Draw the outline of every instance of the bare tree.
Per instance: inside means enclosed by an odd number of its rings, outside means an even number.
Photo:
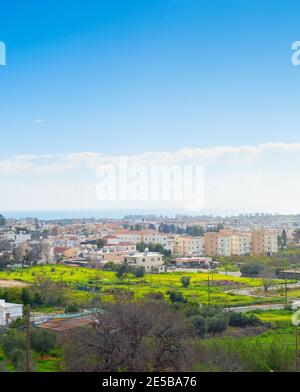
[[[191,369],[192,349],[188,339],[194,334],[190,326],[178,312],[165,303],[153,302],[144,303],[124,303],[106,305],[104,313],[96,313],[93,327],[79,329],[67,334],[64,338],[64,348],[66,371],[149,371],[153,370],[162,371],[178,371]]]
[[[265,293],[272,285],[273,283],[274,274],[272,268],[269,266],[265,265],[260,275],[262,280],[262,282],[264,289]]]

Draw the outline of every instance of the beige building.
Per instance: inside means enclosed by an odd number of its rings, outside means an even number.
[[[231,251],[232,255],[241,256],[251,255],[251,233],[236,233],[232,235],[231,240]]]
[[[254,255],[271,255],[277,253],[277,234],[276,230],[254,230],[251,232],[236,232],[228,230],[222,230],[219,232],[209,232],[205,233],[204,240],[205,256],[244,256],[253,254]]]
[[[277,253],[278,249],[277,244],[277,238],[278,234],[276,230],[271,230],[255,229],[257,230],[252,230],[251,236],[252,240],[252,254],[255,255],[272,255],[276,253]]]
[[[218,253],[218,232],[206,232],[204,236],[204,251],[206,256],[216,256]]]
[[[190,257],[203,256],[204,254],[204,237],[180,236],[182,237],[177,237],[175,240],[174,254],[175,256],[186,257]]]
[[[128,256],[124,257],[124,261],[131,265],[139,266],[143,266],[144,267],[146,272],[158,271],[159,272],[164,272],[165,269],[163,265],[164,264],[163,259],[163,255],[159,253],[153,252],[135,252],[137,253],[126,255]]]

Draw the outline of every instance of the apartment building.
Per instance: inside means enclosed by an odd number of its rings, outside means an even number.
[[[236,232],[228,230],[222,230],[219,232],[211,232],[205,233],[204,240],[204,252],[206,256],[244,256],[253,254],[254,255],[272,255],[277,253],[277,230],[254,230],[251,232]]]
[[[116,230],[114,233],[114,234],[118,239],[119,241],[126,242],[132,242],[136,244],[137,243],[143,242],[143,232],[141,231],[122,230],[121,230]]]
[[[204,236],[204,252],[206,256],[210,256],[212,257],[218,255],[218,232],[206,232]]]
[[[231,234],[219,234],[217,237],[217,254],[220,256],[231,256],[232,254],[232,248],[231,243],[232,239]]]
[[[155,243],[153,244],[158,244],[163,245],[164,249],[169,250],[174,254],[174,250],[176,241],[176,235],[172,235],[155,231],[143,231],[142,234],[142,241],[146,244]]]
[[[139,231],[123,230],[116,230],[112,236],[116,237],[119,242],[131,242],[135,244],[143,242],[143,243],[148,244],[152,243],[155,244],[159,244],[161,245],[165,248],[163,249],[170,250],[173,254],[175,242],[175,235],[169,235],[153,230],[143,230]]]
[[[237,256],[243,256],[250,255],[251,253],[251,233],[248,233],[244,232],[246,233],[236,233],[231,236],[231,254]]]
[[[277,253],[278,249],[277,244],[277,238],[278,234],[276,230],[272,230],[254,229],[256,230],[252,230],[251,236],[252,242],[252,254],[255,255],[267,255],[269,256],[274,254]]]
[[[180,236],[178,236],[175,240],[174,254],[177,258],[178,256],[182,257],[192,257],[203,256],[204,254],[204,237],[181,236]]]

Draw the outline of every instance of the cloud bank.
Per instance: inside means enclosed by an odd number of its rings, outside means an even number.
[[[1,182],[0,205],[1,211],[76,209],[104,209],[108,207],[97,200],[96,193],[97,181],[96,172],[99,165],[114,165],[121,158],[126,158],[129,163],[142,165],[161,164],[169,165],[180,164],[200,164],[204,166],[205,172],[205,200],[204,211],[224,213],[263,211],[286,213],[300,213],[300,184],[299,180],[300,164],[300,143],[263,143],[256,145],[228,146],[219,146],[207,148],[183,148],[175,152],[163,151],[150,151],[139,154],[121,157],[102,153],[87,152],[63,154],[19,155],[6,160],[0,160],[0,178]],[[142,207],[147,209],[147,203]],[[119,208],[126,208],[124,204]]]

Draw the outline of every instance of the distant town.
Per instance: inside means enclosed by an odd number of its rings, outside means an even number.
[[[295,232],[300,226],[300,215],[289,216],[258,213],[227,217],[218,217],[206,216],[192,217],[186,216],[166,217],[150,215],[129,215],[120,220],[112,219],[66,219],[51,221],[28,218],[15,220],[2,218],[0,240],[1,262],[2,266],[12,265],[17,266],[47,264],[63,264],[102,268],[108,263],[120,264],[125,262],[136,265],[145,267],[146,272],[163,272],[168,265],[180,267],[202,267],[207,268],[212,265],[212,260],[217,256],[272,256],[277,254],[281,236],[284,236],[282,246],[299,246],[299,239]]]

